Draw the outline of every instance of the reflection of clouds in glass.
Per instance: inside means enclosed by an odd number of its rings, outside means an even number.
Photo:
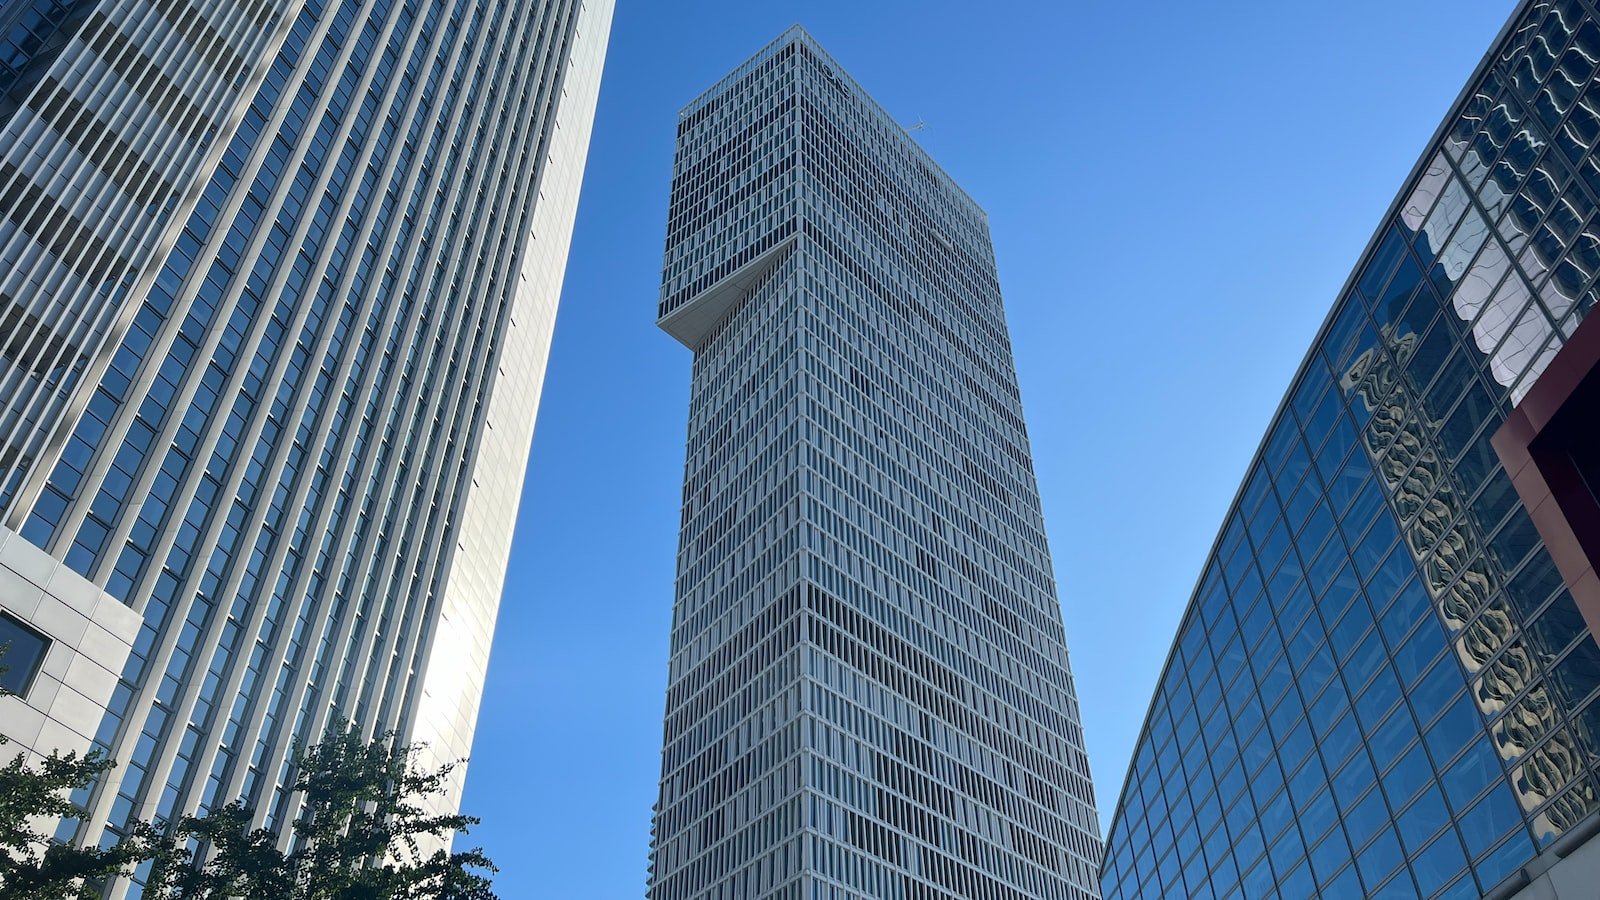
[[[1510,330],[1499,350],[1490,360],[1491,373],[1497,382],[1508,387],[1514,384],[1519,376],[1530,369],[1531,364],[1552,333],[1550,325],[1541,308],[1536,304],[1530,303],[1522,312],[1517,322]]]
[[[1457,315],[1464,321],[1470,321],[1475,318],[1511,266],[1502,246],[1499,241],[1490,241],[1460,283],[1451,300]]]
[[[1563,339],[1558,335],[1552,334],[1542,349],[1527,368],[1521,381],[1514,385],[1511,396],[1513,403],[1519,403],[1531,388],[1540,375],[1559,351],[1563,343]]]
[[[1442,154],[1436,154],[1425,172],[1401,209],[1401,216],[1407,227],[1414,232],[1421,230],[1422,225],[1440,192],[1450,178],[1449,167]]]
[[[1426,234],[1429,248],[1439,248],[1444,246],[1452,230],[1470,204],[1470,195],[1464,184],[1457,179],[1451,178],[1422,230]]]
[[[1531,293],[1519,275],[1513,274],[1501,286],[1473,328],[1474,340],[1478,349],[1487,355],[1492,355],[1517,315],[1531,302]]]
[[[1475,210],[1468,213],[1453,237],[1441,253],[1438,263],[1452,282],[1459,280],[1489,236],[1490,226]]]
[[[1490,221],[1497,220],[1509,205],[1513,195],[1505,188],[1499,180],[1491,178],[1484,182],[1478,192],[1479,199],[1488,215]],[[1476,163],[1478,157],[1473,153],[1470,158]],[[1486,168],[1483,174],[1487,174]],[[1473,179],[1469,178],[1469,184]]]

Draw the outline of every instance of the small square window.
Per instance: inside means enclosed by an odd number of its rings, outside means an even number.
[[[4,611],[0,611],[0,692],[10,693],[25,697],[51,643],[49,638]]]

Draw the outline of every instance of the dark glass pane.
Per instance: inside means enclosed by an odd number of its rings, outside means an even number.
[[[1576,608],[1569,593],[1562,591],[1548,607],[1540,613],[1526,629],[1530,642],[1542,656],[1556,656],[1587,630],[1587,626],[1581,614]]]
[[[1404,240],[1398,227],[1392,225],[1365,269],[1358,283],[1358,288],[1362,294],[1369,298],[1377,297],[1403,254]]]
[[[25,695],[51,643],[48,638],[8,613],[0,610],[0,689],[19,696]]]

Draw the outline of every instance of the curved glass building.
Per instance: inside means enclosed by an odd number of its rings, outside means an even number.
[[[1594,897],[1600,844],[1586,844],[1600,807],[1600,649],[1593,636],[1600,614],[1593,569],[1600,414],[1590,373],[1600,352],[1600,326],[1585,319],[1600,292],[1600,155],[1600,22],[1587,0],[1522,2],[1399,193],[1331,312],[1259,450],[1200,577],[1152,703],[1111,827],[1100,880],[1106,898],[1339,897]]]

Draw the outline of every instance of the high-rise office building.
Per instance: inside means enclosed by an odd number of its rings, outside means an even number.
[[[119,765],[90,795],[77,839],[95,842],[133,817],[167,817],[245,797],[267,821],[284,821],[289,748],[344,715],[370,734],[392,728],[448,760],[469,750],[587,147],[612,11],[610,0],[0,0],[0,542],[13,588],[0,601],[10,632],[26,635],[32,677],[6,719],[42,748],[93,738]],[[139,615],[137,633],[97,632],[85,615],[108,597]],[[73,699],[62,680],[78,655],[109,673]]]
[[[1600,322],[1586,319],[1600,293],[1600,20],[1588,0],[1529,0],[1520,4],[1402,188],[1328,317],[1246,475],[1184,617],[1132,762],[1108,839],[1101,884],[1108,900],[1183,897],[1400,897],[1593,898],[1600,880],[1600,793],[1600,600],[1592,560],[1600,557],[1599,406]]]
[[[1094,898],[1100,844],[1089,773],[986,216],[805,32],[795,27],[680,112],[659,315],[661,327],[695,352],[660,793],[655,815],[649,895],[653,898]]]

